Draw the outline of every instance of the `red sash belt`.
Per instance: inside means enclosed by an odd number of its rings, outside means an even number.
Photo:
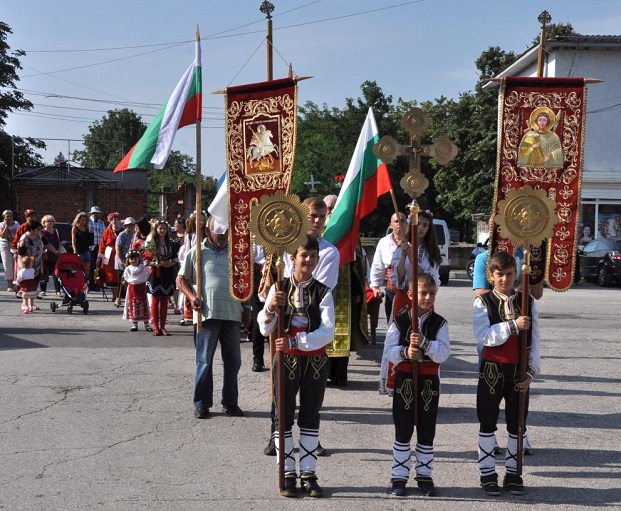
[[[418,374],[428,376],[431,375],[438,375],[440,364],[432,361],[424,361],[418,363]],[[412,373],[412,361],[405,361],[401,362],[397,365],[397,370]]]
[[[326,348],[325,346],[316,350],[308,351],[304,351],[297,348],[284,350],[284,353],[288,355],[303,356],[308,356],[321,355],[326,353]],[[307,332],[307,329],[305,327],[291,326],[287,332],[287,336],[294,337],[298,333],[303,332]]]
[[[503,345],[495,347],[484,347],[482,356],[484,360],[508,364],[519,364],[519,335],[511,335],[507,341]]]

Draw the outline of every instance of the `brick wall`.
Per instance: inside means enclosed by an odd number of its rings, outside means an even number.
[[[23,221],[23,212],[27,209],[34,209],[39,219],[48,214],[53,215],[58,222],[72,222],[78,212],[83,211],[89,212],[90,207],[87,203],[87,192],[85,188],[79,186],[65,187],[47,186],[17,186],[17,220]],[[99,206],[103,213],[102,217],[105,221],[108,213],[112,211],[118,211],[123,218],[130,216],[137,218],[145,215],[147,207],[147,195],[145,190],[139,189],[128,189],[100,188],[93,191],[93,205]]]

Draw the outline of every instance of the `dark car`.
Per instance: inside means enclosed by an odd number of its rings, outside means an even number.
[[[580,275],[586,280],[596,280],[599,286],[610,286],[614,280],[621,284],[621,238],[598,238],[588,243],[578,252],[580,269]]]
[[[488,239],[483,243],[478,243],[476,248],[473,249],[466,267],[466,271],[469,278],[473,281],[474,266],[476,257],[481,253],[488,250]]]

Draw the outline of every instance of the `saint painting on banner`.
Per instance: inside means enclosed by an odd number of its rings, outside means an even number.
[[[279,140],[280,130],[278,118],[268,118],[263,115],[258,118],[252,119],[244,123],[244,132],[247,143],[244,144],[246,148],[246,173],[250,174],[260,172],[280,172]]]
[[[544,107],[540,107],[533,110],[529,118],[529,126],[520,143],[518,153],[518,165],[524,167],[562,167],[564,158],[560,138],[554,131],[558,124],[561,112],[556,116],[550,108]]]

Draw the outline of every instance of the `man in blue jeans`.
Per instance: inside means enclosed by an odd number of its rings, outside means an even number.
[[[196,367],[194,397],[194,416],[199,419],[207,419],[213,404],[213,360],[218,341],[221,346],[221,353],[224,369],[221,403],[227,415],[236,416],[244,416],[243,412],[238,405],[238,375],[241,364],[240,337],[242,314],[247,321],[247,310],[229,294],[229,272],[228,235],[214,233],[214,218],[209,218],[207,224],[206,236],[201,248],[202,284],[201,297],[197,296],[196,283],[196,247],[191,248],[177,277],[177,288],[189,298],[193,310],[201,312],[194,315],[194,340],[196,351]],[[197,333],[196,324],[199,314],[201,323],[201,331]]]

